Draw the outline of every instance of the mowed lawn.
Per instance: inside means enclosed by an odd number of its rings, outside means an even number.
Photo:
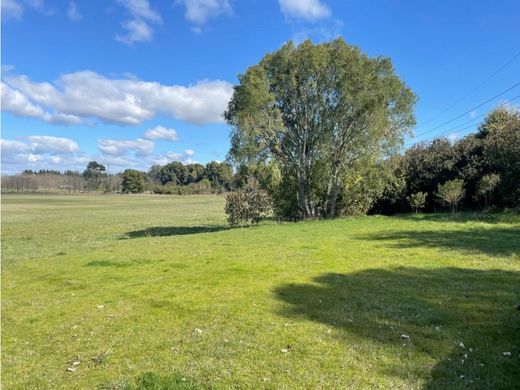
[[[520,388],[520,273],[520,218],[509,214],[490,215],[448,214],[391,217],[376,216],[301,223],[267,223],[252,228],[226,229],[223,196],[82,196],[22,195],[2,198],[2,389],[245,388],[299,389],[304,388],[505,389]]]

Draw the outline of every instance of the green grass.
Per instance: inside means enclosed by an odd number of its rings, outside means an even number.
[[[2,383],[4,389],[41,389],[310,388],[507,389],[520,387],[520,289],[520,218],[511,214],[476,216],[471,214],[388,217],[376,216],[292,224],[267,223],[254,228],[226,229],[222,197],[207,196],[171,197],[149,196],[3,196],[2,205]],[[66,371],[76,361],[75,372]]]

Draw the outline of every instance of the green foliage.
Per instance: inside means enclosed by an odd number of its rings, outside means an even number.
[[[232,190],[234,178],[230,164],[214,161],[210,162],[205,166],[197,163],[191,164],[185,164],[176,161],[163,166],[155,165],[150,168],[148,175],[156,185],[153,192],[165,194],[172,193],[179,194],[200,193],[221,192]],[[206,187],[209,182],[211,190]],[[191,187],[180,189],[177,187]],[[162,189],[159,183],[164,187]]]
[[[269,198],[266,192],[260,189],[259,184],[255,178],[250,178],[248,182],[244,188],[236,191],[227,193],[226,198],[225,212],[227,216],[228,224],[231,226],[237,226],[257,224],[264,218],[267,216],[271,209]]]
[[[146,177],[144,173],[133,169],[128,169],[123,172],[122,177],[122,193],[141,193],[144,191],[145,183],[145,179]]]
[[[233,127],[229,157],[238,167],[266,166],[274,162],[280,174],[277,184],[267,189],[274,200],[275,210],[290,218],[333,217],[348,211],[356,203],[355,209],[366,209],[371,203],[369,195],[349,200],[351,186],[345,187],[345,182],[362,173],[354,171],[365,163],[362,169],[375,168],[381,159],[395,151],[403,136],[415,122],[412,110],[416,97],[395,74],[390,60],[386,58],[370,58],[340,39],[329,43],[314,46],[309,40],[296,47],[290,42],[274,53],[268,55],[241,75],[226,113],[227,122]],[[354,190],[355,195],[359,196],[359,190]]]
[[[512,207],[520,205],[520,111],[514,109],[500,108],[490,113],[483,124],[480,128],[478,135],[483,141],[483,157],[489,171],[500,174],[501,179],[498,188],[499,200],[502,205]]]
[[[500,183],[500,175],[495,173],[491,173],[483,176],[477,184],[476,193],[475,195],[478,200],[482,200],[484,203],[484,207],[487,208],[492,202],[494,193],[495,193]]]
[[[464,182],[458,178],[454,180],[450,180],[443,184],[439,184],[437,190],[436,195],[440,203],[444,205],[449,206],[453,214],[455,212],[458,205],[464,196],[465,192],[463,186],[464,188]]]
[[[428,194],[423,192],[418,192],[416,193],[411,195],[407,197],[407,199],[413,211],[417,214],[418,210],[422,208],[424,208]]]
[[[88,163],[86,170],[82,174],[85,180],[86,180],[87,188],[93,190],[98,190],[104,182],[104,178],[107,178],[106,170],[105,166],[95,161],[92,161]]]
[[[404,186],[389,186],[375,204],[371,212],[381,212],[392,213],[406,210],[406,197],[417,192],[435,193],[438,185],[456,179],[464,181],[464,206],[469,208],[490,207],[516,207],[520,202],[520,129],[520,114],[518,110],[500,107],[490,112],[480,126],[477,134],[471,134],[452,144],[446,139],[436,139],[430,142],[422,142],[411,147],[400,158],[388,160],[384,163],[393,171],[394,178],[404,181]],[[425,209],[432,212],[435,208],[435,199],[430,197],[426,201]]]

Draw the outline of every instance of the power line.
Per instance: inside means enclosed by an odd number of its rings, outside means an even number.
[[[502,65],[494,72],[484,80],[466,94],[461,97],[452,103],[433,117],[427,120],[423,125],[430,123],[439,117],[446,112],[450,110],[477,90],[499,73],[520,56],[520,51],[517,53]]]
[[[460,124],[451,129],[439,134],[438,137],[447,136],[465,130],[474,126],[474,124],[461,128],[460,127],[472,122],[473,122],[487,115],[487,113],[485,113],[475,117],[470,120]],[[520,98],[520,94],[500,104],[498,107],[502,107]]]
[[[434,131],[450,123],[451,123],[476,109],[481,107],[486,104],[499,97],[520,85],[520,82],[517,82],[517,83],[496,95],[489,99],[473,107],[459,115],[433,128],[427,131],[417,135],[413,138],[421,137]]]

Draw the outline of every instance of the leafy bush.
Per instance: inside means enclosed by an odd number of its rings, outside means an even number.
[[[417,215],[418,210],[424,207],[426,202],[426,199],[428,194],[423,192],[417,192],[407,197],[407,199],[415,214],[416,213]]]
[[[225,212],[226,212],[229,225],[234,226],[249,225],[256,224],[266,217],[271,210],[271,203],[266,192],[260,189],[259,183],[256,179],[250,178],[244,189],[235,192],[231,192],[226,195],[226,199]]]
[[[450,180],[443,184],[438,184],[438,190],[436,194],[441,204],[451,207],[451,212],[454,213],[456,209],[458,204],[463,198],[465,193],[463,188],[464,184],[463,180],[458,179],[454,180]]]

